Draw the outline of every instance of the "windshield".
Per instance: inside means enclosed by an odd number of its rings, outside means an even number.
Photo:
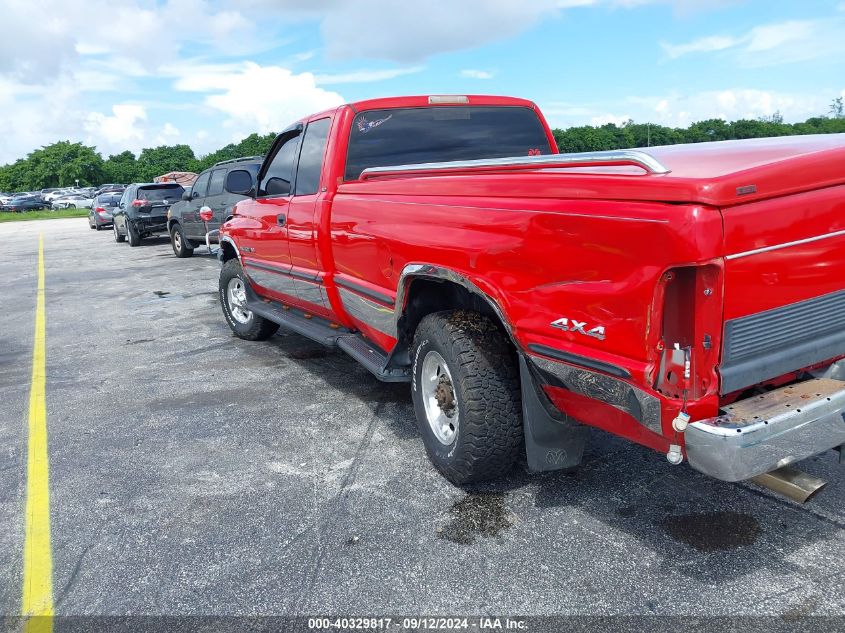
[[[363,170],[371,167],[546,154],[552,153],[545,130],[536,113],[531,108],[507,106],[470,107],[464,106],[410,108],[368,111],[358,114],[353,122],[349,143],[345,179],[350,180],[358,179]]]
[[[137,195],[138,199],[154,202],[160,202],[165,200],[172,201],[180,200],[185,189],[179,185],[174,186],[155,188],[139,188]]]

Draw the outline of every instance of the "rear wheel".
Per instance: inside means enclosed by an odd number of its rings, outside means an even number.
[[[121,234],[120,233],[116,221],[113,225],[113,230],[114,238],[115,242],[120,243],[124,242],[126,237]]]
[[[227,261],[222,267],[219,282],[219,295],[224,315],[229,326],[238,337],[247,340],[264,340],[275,334],[278,329],[279,325],[256,314],[247,308],[247,281],[239,261],[235,258]]]
[[[140,245],[142,239],[140,234],[131,221],[127,219],[126,223],[126,227],[128,242],[131,247],[136,247]]]
[[[174,223],[170,232],[172,247],[175,255],[180,258],[192,257],[194,249],[188,242],[185,237],[181,225],[178,223]]]
[[[413,346],[413,382],[412,395],[418,425],[429,457],[437,469],[451,482],[458,485],[498,478],[508,472],[522,451],[523,441],[519,371],[514,350],[501,329],[485,316],[466,311],[432,313],[422,320],[415,334]]]

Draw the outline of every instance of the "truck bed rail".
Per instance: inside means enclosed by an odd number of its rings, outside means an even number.
[[[365,180],[380,177],[433,173],[442,173],[470,171],[474,172],[485,171],[510,171],[566,167],[617,166],[635,166],[644,169],[648,174],[657,175],[671,173],[669,169],[648,153],[638,150],[614,150],[595,152],[541,155],[458,161],[440,162],[374,167],[364,169],[359,178]]]

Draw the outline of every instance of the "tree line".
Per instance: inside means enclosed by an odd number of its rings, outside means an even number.
[[[80,187],[112,183],[151,182],[156,176],[172,171],[190,171],[198,173],[220,161],[247,156],[262,155],[268,151],[275,137],[274,132],[265,135],[253,134],[237,143],[233,143],[200,158],[196,157],[190,146],[184,144],[143,149],[137,157],[129,150],[104,158],[92,147],[63,140],[46,146],[11,164],[0,167],[0,191],[38,190],[42,188],[72,186],[78,180]],[[715,119],[696,122],[685,128],[675,128],[647,123],[637,123],[630,120],[620,125],[610,123],[600,126],[583,126],[553,130],[560,152],[582,152],[737,139],[829,133],[845,133],[845,104],[840,96],[832,102],[828,116],[814,117],[795,124],[784,123],[780,113],[754,120],[744,119],[731,122]]]
[[[220,161],[249,156],[263,155],[268,151],[275,137],[274,133],[263,135],[254,133],[237,143],[230,144],[198,159],[190,146],[182,144],[143,149],[138,156],[127,150],[104,159],[93,147],[67,141],[61,141],[40,148],[11,164],[0,167],[0,191],[30,191],[58,187],[75,186],[77,179],[80,186],[95,186],[107,183],[151,182],[155,177],[171,171],[188,171],[198,173]]]

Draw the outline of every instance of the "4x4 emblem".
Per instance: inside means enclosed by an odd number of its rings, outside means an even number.
[[[604,326],[597,326],[587,329],[587,323],[578,321],[573,319],[561,318],[552,322],[550,326],[569,332],[578,333],[595,338],[599,340],[605,340],[605,330]]]

